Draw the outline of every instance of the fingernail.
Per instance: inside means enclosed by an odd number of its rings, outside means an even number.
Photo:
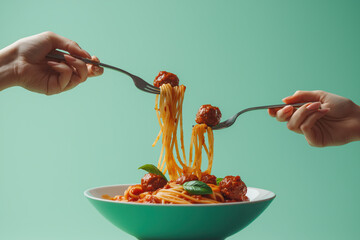
[[[100,62],[100,61],[96,56],[92,56],[91,59],[96,62]]]
[[[53,61],[49,61],[46,63],[52,66],[59,64],[58,63]]]
[[[290,97],[292,96],[289,96],[282,99],[282,101],[284,101]]]
[[[318,112],[322,113],[326,113],[330,111],[330,108],[324,108],[322,109],[318,109]]]
[[[289,104],[287,107],[286,105],[283,109],[284,114],[285,113],[289,112],[292,108]]]
[[[319,108],[321,104],[320,102],[314,102],[316,103],[312,103],[306,107],[308,110],[314,110],[319,109]]]
[[[66,61],[72,62],[76,61],[76,58],[73,57],[69,55],[64,55]]]
[[[83,51],[87,56],[90,60],[91,58],[91,56],[87,51],[83,50]]]
[[[97,66],[93,65],[93,69],[94,73],[101,73],[102,72],[102,68]]]

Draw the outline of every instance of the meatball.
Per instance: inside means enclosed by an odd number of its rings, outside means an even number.
[[[212,106],[209,104],[205,105],[202,105],[198,111],[196,115],[196,117],[195,121],[199,124],[203,124],[203,123],[209,126],[214,126],[218,124],[219,124],[222,114],[218,107]]]
[[[176,183],[182,185],[186,182],[197,180],[198,180],[198,177],[196,175],[192,174],[187,176],[184,175],[179,177],[176,181]]]
[[[155,79],[153,83],[154,86],[156,87],[160,87],[161,85],[169,83],[173,87],[178,86],[179,84],[179,79],[175,74],[168,72],[164,71],[160,71],[158,75]]]
[[[240,178],[240,176],[235,176],[237,177],[231,176],[227,176],[219,183],[221,194],[222,192],[223,196],[229,199],[239,201],[245,201],[249,198],[246,197],[247,189],[246,185],[245,184]]]
[[[144,176],[141,180],[141,185],[143,190],[146,191],[154,191],[157,189],[164,187],[167,183],[167,181],[162,177],[158,175],[150,173],[148,173],[144,175]]]
[[[212,184],[216,185],[216,178],[217,180],[216,176],[208,174],[203,174],[201,180],[203,182],[208,184]]]

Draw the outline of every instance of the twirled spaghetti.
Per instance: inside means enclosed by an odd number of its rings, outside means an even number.
[[[211,175],[211,171],[213,162],[214,140],[212,129],[203,123],[195,125],[192,130],[190,147],[188,160],[186,157],[184,143],[182,108],[186,87],[182,85],[178,86],[178,79],[176,75],[165,72],[161,72],[155,81],[160,87],[160,95],[156,95],[155,109],[160,128],[159,132],[153,144],[154,147],[161,138],[161,151],[157,167],[161,172],[158,174],[149,173],[144,176],[140,184],[131,186],[126,190],[123,196],[119,195],[114,197],[104,197],[111,200],[129,202],[171,204],[211,204],[232,201],[242,201],[247,200],[246,195],[246,185],[241,181],[240,177],[227,176],[218,184],[215,176]],[[208,189],[210,193],[198,194],[191,194],[189,189],[184,189],[185,183],[194,180],[201,181]],[[212,122],[220,120],[221,114],[219,109],[210,105],[203,105],[203,115],[201,120],[211,117]],[[208,161],[208,165],[205,171],[201,171],[203,148],[206,153]],[[170,181],[166,181],[164,176],[160,176],[162,171],[163,174],[168,173]],[[180,137],[178,141],[178,129]],[[162,81],[162,86],[158,83]],[[208,140],[206,145],[206,135]]]
[[[184,97],[185,89],[186,89],[184,85],[173,87],[169,84],[165,84],[160,87],[160,99],[157,94],[155,105],[155,108],[160,127],[160,131],[153,145],[154,147],[162,134],[162,147],[158,164],[158,168],[165,174],[167,170],[171,181],[175,181],[180,176],[194,174],[200,179],[201,177],[202,149],[204,148],[208,157],[208,167],[205,173],[210,174],[213,160],[213,148],[214,140],[211,128],[204,124],[194,125],[192,132],[190,150],[189,161],[187,161],[184,147],[183,128],[182,106]],[[180,141],[183,158],[182,160],[180,153],[177,136],[177,132],[179,123],[180,125]],[[209,149],[206,145],[205,140],[205,133],[208,132],[208,139]],[[174,147],[178,162],[176,162],[174,155]]]

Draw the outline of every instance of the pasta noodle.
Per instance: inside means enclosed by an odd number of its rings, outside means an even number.
[[[155,108],[160,127],[159,133],[153,145],[154,147],[162,134],[162,147],[160,157],[158,163],[158,168],[165,174],[167,170],[171,181],[175,181],[180,176],[194,174],[201,180],[202,147],[204,148],[208,157],[208,165],[206,173],[210,175],[213,159],[213,146],[214,140],[212,130],[204,124],[195,125],[192,132],[190,150],[189,161],[187,162],[184,145],[183,128],[182,105],[186,88],[184,85],[173,87],[169,84],[165,84],[161,86],[160,99],[156,96]],[[180,141],[183,158],[182,160],[179,149],[177,137],[178,124],[180,124]],[[205,140],[205,133],[208,132],[208,141],[209,149],[206,145]],[[177,163],[173,154],[175,147],[175,150],[178,163]]]
[[[155,109],[160,128],[159,132],[152,146],[154,146],[161,140],[161,149],[157,167],[163,174],[168,173],[171,181],[167,182],[157,174],[145,179],[145,175],[141,184],[131,186],[125,191],[124,196],[118,195],[114,197],[104,196],[103,197],[111,200],[127,202],[149,203],[172,204],[212,204],[233,201],[225,198],[220,186],[216,184],[216,176],[210,175],[213,162],[214,140],[212,129],[205,124],[198,124],[193,127],[192,132],[188,160],[186,157],[184,144],[183,123],[182,108],[186,87],[182,85],[176,86],[167,83],[160,86],[160,95],[156,95],[155,104]],[[181,183],[177,182],[183,177],[190,181],[194,179],[204,181],[203,176],[210,176],[213,182],[206,185],[211,188],[211,194],[197,195],[192,195],[184,189],[184,181]],[[151,191],[143,186],[143,181],[147,181],[151,178],[159,178],[154,180],[157,185],[165,181],[163,185],[157,187]],[[239,200],[245,199],[246,187],[239,177],[235,185],[236,193],[245,190],[244,197]],[[206,170],[202,172],[201,170],[204,148],[208,162]],[[207,134],[207,144],[205,139]],[[232,184],[231,180],[228,184]]]
[[[216,203],[225,202],[224,196],[220,193],[220,189],[218,185],[209,184],[213,192],[212,194],[206,196],[194,195],[189,195],[184,189],[182,185],[177,184],[173,182],[170,182],[167,188],[161,188],[153,192],[143,192],[140,184],[131,186],[125,191],[124,196],[118,195],[112,198],[107,198],[113,200],[127,202],[131,201],[141,203],[150,203],[173,204],[212,204]]]

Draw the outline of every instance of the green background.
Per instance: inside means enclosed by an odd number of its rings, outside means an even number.
[[[345,96],[360,104],[360,1],[340,0],[268,1],[30,1],[0,1],[0,49],[21,38],[50,30],[78,42],[80,46],[107,63],[121,67],[151,82],[160,70],[166,70],[177,74],[187,89],[184,107],[185,135],[188,143],[195,114],[200,105],[209,103],[220,107],[225,118],[246,107],[280,103],[282,98],[298,90],[324,90]],[[129,78],[117,72],[106,70],[103,76],[90,79],[71,91],[50,97],[30,92],[17,87],[0,92],[0,239],[134,239],[102,218],[83,196],[84,189],[97,186],[139,182],[144,173],[136,168],[145,163],[156,163],[161,149],[150,147],[159,129],[154,110],[154,96],[138,91]],[[269,117],[265,110],[242,115],[231,129],[215,132],[215,158],[213,173],[219,176],[239,174],[247,185],[272,190],[278,195],[275,201],[253,224],[228,239],[356,239],[360,234],[359,222],[360,142],[338,147],[320,148],[309,147],[303,136],[289,131],[284,123],[280,123]]]

